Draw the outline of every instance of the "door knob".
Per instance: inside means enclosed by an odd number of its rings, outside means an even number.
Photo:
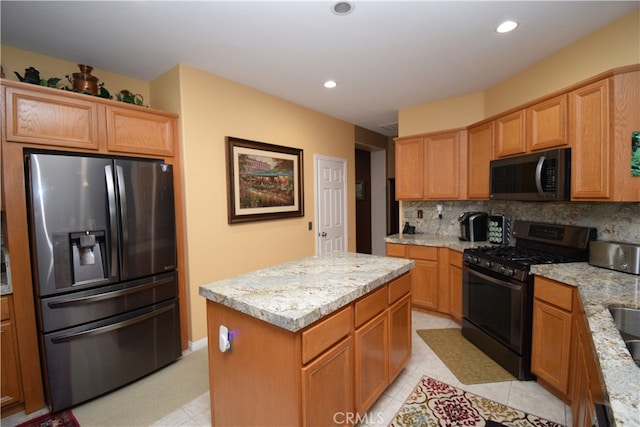
[[[325,232],[322,232],[318,234],[320,235],[318,236],[325,237],[327,236],[327,233]]]

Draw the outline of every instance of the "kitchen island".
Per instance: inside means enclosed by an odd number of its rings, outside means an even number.
[[[411,321],[410,274],[415,262],[410,260],[349,253],[335,253],[324,256],[314,256],[219,281],[200,287],[200,295],[207,298],[211,415],[212,425],[328,425],[353,423],[357,413],[364,414],[401,370],[411,355]],[[229,331],[220,332],[222,325]]]

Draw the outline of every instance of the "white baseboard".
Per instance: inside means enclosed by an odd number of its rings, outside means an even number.
[[[208,338],[206,337],[194,342],[188,342],[188,345],[189,351],[196,351],[201,349],[207,347],[208,343]]]

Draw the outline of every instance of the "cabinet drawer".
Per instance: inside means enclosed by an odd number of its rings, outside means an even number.
[[[438,259],[438,247],[422,246],[414,246],[412,245],[407,247],[407,258],[416,259],[432,260],[437,261]]]
[[[387,256],[396,257],[405,257],[405,253],[406,245],[401,244],[387,243],[386,248]]]
[[[392,304],[406,294],[411,290],[411,271],[395,279],[388,284],[389,289],[388,294],[388,303]]]
[[[355,327],[357,328],[379,313],[387,308],[388,302],[388,296],[387,284],[381,288],[369,294],[355,304]]]
[[[11,317],[9,305],[9,298],[5,296],[3,296],[0,300],[0,320],[4,321],[10,319]]]
[[[351,333],[353,322],[353,308],[350,306],[310,327],[302,333],[302,361],[304,365],[344,337]]]
[[[572,311],[572,300],[573,288],[569,286],[547,279],[536,276],[534,288],[534,294],[535,298],[542,300],[570,312]]]
[[[458,267],[462,268],[462,260],[463,254],[460,252],[453,250],[449,250],[449,264]]]

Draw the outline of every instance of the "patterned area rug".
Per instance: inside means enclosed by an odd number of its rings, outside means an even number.
[[[562,425],[541,418],[459,389],[434,379],[424,376],[388,427],[448,426],[459,426],[480,427],[485,426],[534,427],[563,427]]]
[[[46,414],[20,424],[16,427],[80,427],[80,425],[70,410],[66,410],[51,414]]]

